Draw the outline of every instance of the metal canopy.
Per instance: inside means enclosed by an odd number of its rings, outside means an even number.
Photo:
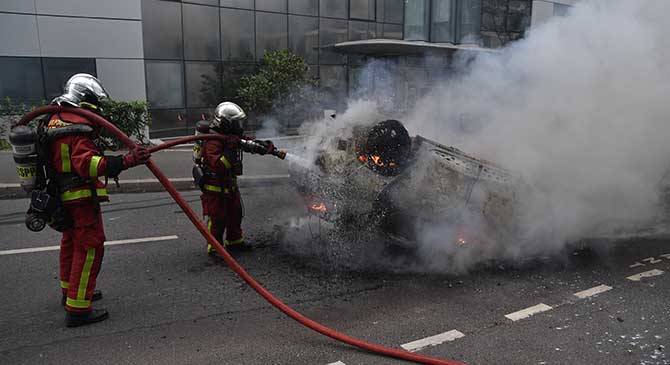
[[[347,41],[324,47],[325,48],[330,48],[336,52],[347,54],[355,54],[373,56],[419,55],[424,54],[433,54],[438,53],[449,54],[458,51],[497,53],[498,51],[494,49],[484,48],[473,45],[457,45],[449,43],[434,43],[422,41],[412,41],[388,39],[368,39],[370,40]]]

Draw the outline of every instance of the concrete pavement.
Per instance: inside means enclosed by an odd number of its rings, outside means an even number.
[[[236,255],[243,266],[274,293],[306,315],[351,335],[396,347],[422,341],[430,345],[414,349],[421,353],[461,360],[471,364],[668,364],[670,340],[670,241],[631,238],[607,243],[607,249],[598,255],[570,254],[518,268],[494,266],[459,276],[402,271],[402,266],[365,266],[352,268],[346,265],[349,252],[374,252],[373,246],[354,248],[341,241],[336,248],[316,239],[305,239],[292,233],[304,211],[290,185],[242,188],[246,206],[245,233],[257,250]],[[58,304],[57,251],[47,251],[0,255],[0,307],[0,364],[56,364],[72,361],[100,364],[334,364],[398,364],[405,363],[360,352],[304,329],[268,305],[216,259],[205,256],[203,241],[175,204],[162,193],[117,195],[103,208],[108,240],[116,241],[171,236],[178,238],[113,245],[107,248],[99,285],[106,297],[97,304],[110,310],[111,318],[103,323],[76,329],[64,328],[62,308]],[[0,251],[51,246],[57,243],[57,233],[47,230],[36,234],[27,232],[22,223],[25,200],[5,200],[0,215]],[[546,309],[528,316],[510,315],[541,305]],[[186,199],[198,210],[198,192],[185,192]],[[403,257],[394,256],[387,260],[401,262]],[[660,275],[638,275],[652,270]]]

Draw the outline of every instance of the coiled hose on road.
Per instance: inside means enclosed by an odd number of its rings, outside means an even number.
[[[465,365],[461,362],[435,358],[383,346],[354,338],[323,325],[297,312],[272,294],[259,283],[242,267],[238,263],[210,233],[206,227],[164,174],[160,170],[151,159],[145,164],[156,177],[202,235],[224,260],[229,267],[242,279],[267,301],[288,316],[305,326],[317,332],[336,340],[361,349],[386,356],[422,364],[441,365]],[[110,132],[129,148],[133,149],[137,145],[126,135],[113,124],[102,117],[90,111],[79,108],[66,108],[56,105],[51,105],[38,108],[24,116],[16,125],[24,125],[45,114],[52,114],[64,111],[84,117]],[[154,152],[180,144],[201,139],[216,139],[224,137],[215,135],[203,135],[199,136],[191,136],[171,141],[149,150]]]

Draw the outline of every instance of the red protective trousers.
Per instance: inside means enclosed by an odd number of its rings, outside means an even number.
[[[203,215],[208,216],[208,228],[214,237],[220,242],[226,246],[242,244],[244,242],[243,233],[241,226],[243,215],[241,197],[238,189],[235,187],[233,192],[225,193],[217,193],[204,192],[201,197],[203,208]],[[208,252],[212,249],[208,246]],[[226,240],[223,240],[225,234]]]
[[[63,293],[67,295],[66,304],[66,310],[76,312],[85,312],[91,310],[91,298],[96,285],[96,280],[101,267],[104,251],[104,245],[105,237],[102,218],[99,203],[92,201],[82,201],[70,205],[66,205],[66,209],[72,216],[74,223],[73,227],[63,232],[60,248],[60,277]]]

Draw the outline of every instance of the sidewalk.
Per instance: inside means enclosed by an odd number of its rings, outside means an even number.
[[[238,180],[241,187],[261,185],[280,182],[288,182],[288,163],[273,156],[264,156],[244,154],[244,173]],[[155,154],[151,157],[178,190],[190,190],[195,189],[192,180],[192,153],[189,146],[180,146],[172,149],[162,151]],[[120,188],[116,187],[113,181],[109,181],[108,188],[110,193],[152,192],[164,191],[163,187],[146,167],[141,166],[120,173]],[[0,199],[6,199],[26,196],[19,184],[11,151],[1,151],[0,156]],[[295,148],[301,137],[281,137],[276,139],[278,148],[290,151]],[[122,153],[107,153],[111,155]]]

